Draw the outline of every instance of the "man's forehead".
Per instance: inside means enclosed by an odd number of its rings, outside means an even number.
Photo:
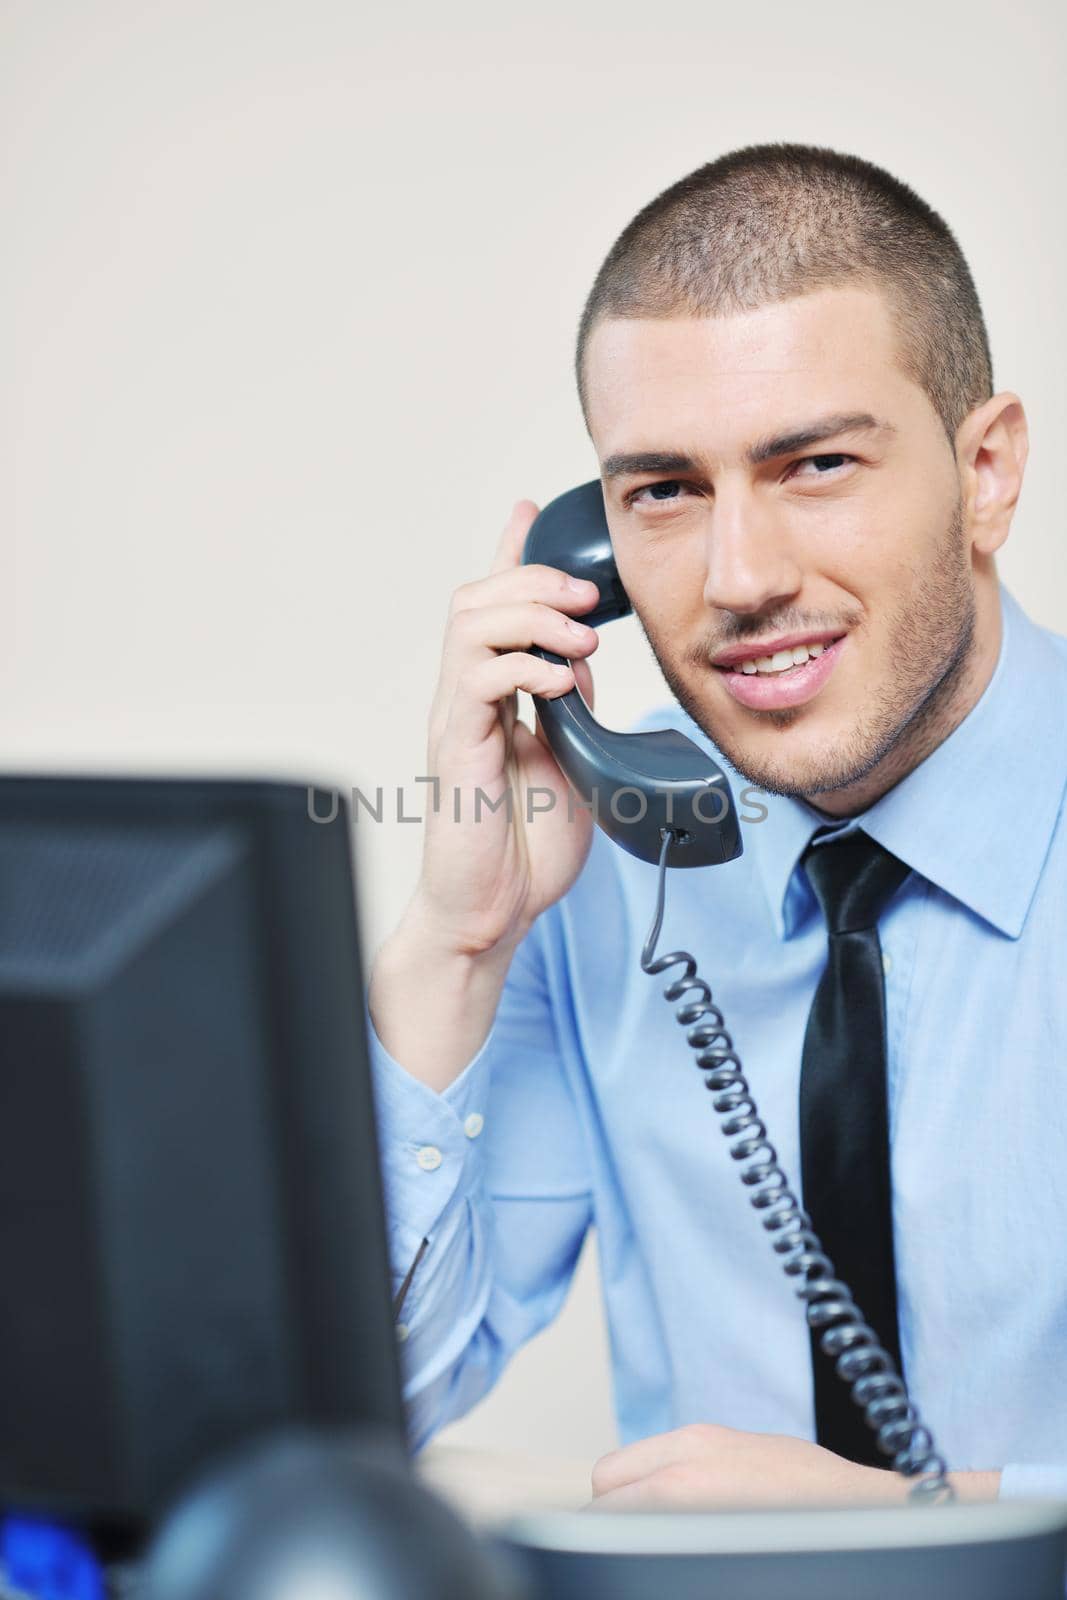
[[[889,310],[881,293],[852,286],[824,291],[729,316],[650,319],[606,319],[591,332],[585,363],[586,408],[591,432],[602,458],[625,451],[681,444],[695,445],[713,431],[725,447],[747,451],[761,439],[806,427],[815,417],[869,414],[885,420],[911,383],[899,363]]]

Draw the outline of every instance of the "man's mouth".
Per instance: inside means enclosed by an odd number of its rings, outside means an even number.
[[[713,658],[713,664],[719,668],[752,672],[783,671],[817,656],[843,636],[846,630],[840,627],[836,629],[816,629],[772,636],[763,640],[729,646],[717,652]]]
[[[802,665],[822,654],[825,648],[821,642],[778,650],[768,655],[762,655],[743,660],[735,669],[749,675],[756,673],[779,673],[790,670],[795,666]]]
[[[770,640],[759,645],[735,646],[719,653],[713,662],[731,695],[742,704],[754,710],[774,710],[785,709],[805,703],[821,690],[836,666],[846,637],[843,633],[822,632]]]

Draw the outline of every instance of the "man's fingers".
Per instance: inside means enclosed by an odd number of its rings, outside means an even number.
[[[522,552],[529,529],[538,514],[539,508],[530,500],[519,500],[514,506],[499,540],[490,570],[491,574],[508,570],[520,563]]]
[[[650,1498],[647,1481],[643,1480],[638,1482],[626,1484],[598,1495],[583,1509],[597,1512],[606,1511],[649,1510]]]
[[[646,1477],[611,1490],[593,1500],[587,1509],[605,1511],[651,1510],[665,1508],[680,1509],[720,1509],[733,1508],[760,1503],[758,1495],[747,1494],[725,1476],[711,1472],[706,1468],[698,1472],[687,1469],[684,1464],[674,1463],[652,1472]]]
[[[700,1440],[696,1440],[697,1429],[688,1427],[648,1437],[610,1453],[599,1460],[593,1468],[592,1483],[594,1495],[599,1496],[649,1477],[653,1474],[691,1457],[698,1446],[704,1454],[711,1444],[714,1431],[710,1426],[699,1428]]]
[[[597,1498],[639,1483],[664,1466],[679,1459],[681,1453],[672,1434],[657,1435],[606,1455],[594,1466],[592,1474],[592,1489]]]
[[[498,705],[520,689],[550,698],[566,692],[574,686],[570,666],[549,663],[526,652],[514,651],[490,655],[470,667],[464,675],[463,691],[453,697],[441,731],[441,745],[454,749],[471,749],[487,737],[498,717]]]

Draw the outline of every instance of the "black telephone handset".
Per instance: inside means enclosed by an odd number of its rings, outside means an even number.
[[[750,1198],[824,1352],[831,1358],[893,1467],[914,1481],[912,1496],[934,1503],[955,1498],[946,1463],[908,1396],[902,1376],[835,1270],[779,1163],[723,1017],[691,954],[681,950],[655,955],[664,915],[667,866],[704,866],[730,861],[743,852],[739,827],[727,780],[715,761],[676,729],[624,734],[603,728],[575,689],[555,699],[535,698],[538,716],[558,764],[606,832],[631,854],[659,866],[654,918],[641,955],[642,969],[651,976],[682,967],[663,989],[695,1057]],[[617,574],[599,480],[561,494],[540,513],[529,531],[522,560],[542,563],[597,583],[601,601],[583,620],[595,626],[628,614],[632,608]],[[534,652],[555,663],[563,658],[536,648]]]
[[[555,699],[536,698],[538,715],[555,758],[575,790],[594,807],[594,815],[607,834],[631,854],[655,864],[659,859],[665,831],[674,835],[672,865],[697,867],[727,862],[742,854],[740,829],[728,781],[716,762],[680,731],[669,729],[626,734],[604,728],[594,717],[576,688]],[[629,614],[632,608],[616,570],[599,480],[568,491],[547,505],[529,529],[523,563],[542,563],[598,584],[600,603],[582,620],[593,627]],[[563,658],[535,647],[532,652],[556,663]]]

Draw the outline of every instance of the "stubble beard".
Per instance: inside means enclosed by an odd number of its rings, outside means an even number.
[[[958,501],[930,568],[908,598],[893,614],[889,631],[891,660],[900,670],[879,686],[852,726],[828,748],[796,757],[764,758],[748,753],[741,742],[724,737],[679,666],[666,655],[642,620],[646,636],[674,697],[742,777],[765,793],[804,798],[817,804],[819,796],[863,786],[877,773],[877,793],[884,792],[916,766],[952,732],[968,709],[967,674],[974,652],[976,624],[975,594],[962,535],[962,506]],[[804,715],[804,706],[791,710],[753,714],[766,726],[787,731]],[[697,649],[687,657],[690,667],[712,673],[711,650]],[[767,631],[765,621],[739,618],[734,636]],[[815,631],[826,625],[809,617],[799,622]],[[713,648],[721,649],[725,641],[720,632]]]

